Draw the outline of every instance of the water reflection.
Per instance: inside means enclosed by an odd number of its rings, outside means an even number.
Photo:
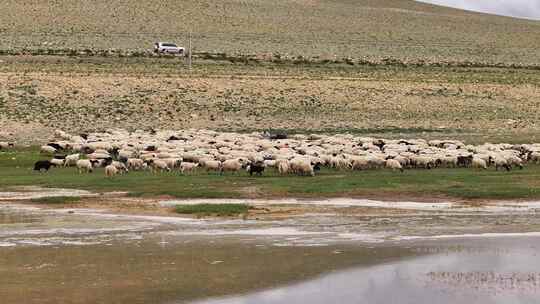
[[[427,246],[423,245],[418,248],[429,248],[438,247],[440,252],[449,247],[447,252],[368,267],[363,267],[328,275],[306,282],[237,297],[221,298],[197,302],[199,304],[237,304],[304,303],[371,303],[375,304],[402,303],[428,304],[437,303],[471,303],[475,304],[502,303],[540,303],[540,261],[537,256],[538,248],[529,246],[538,242],[540,238],[519,238],[488,241],[478,240],[472,243],[462,243],[457,248],[455,244],[441,247],[437,242]],[[500,251],[501,246],[508,250]]]

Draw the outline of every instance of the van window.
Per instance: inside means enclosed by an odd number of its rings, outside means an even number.
[[[162,46],[165,47],[178,47],[174,44],[170,43],[163,43]]]

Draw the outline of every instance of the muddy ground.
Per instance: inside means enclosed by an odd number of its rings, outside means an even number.
[[[99,302],[132,303],[281,303],[329,302],[354,303],[368,299],[372,303],[439,303],[454,303],[458,300],[470,303],[537,303],[540,277],[536,269],[540,222],[537,217],[540,207],[539,202],[485,202],[481,204],[448,201],[430,202],[384,201],[353,199],[305,200],[242,200],[257,208],[247,217],[194,217],[174,215],[168,211],[177,204],[214,203],[236,203],[236,200],[174,200],[164,197],[143,200],[123,197],[120,193],[101,195],[67,189],[42,189],[31,187],[0,194],[0,294],[9,303],[71,303],[82,304]],[[46,206],[27,200],[43,196],[74,195],[85,197],[80,205]]]

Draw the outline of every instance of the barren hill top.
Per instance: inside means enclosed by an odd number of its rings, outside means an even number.
[[[474,61],[537,64],[540,58],[540,22],[469,12],[405,0],[284,0],[280,1],[244,0],[131,1],[127,0],[54,1],[4,0],[0,12],[0,49],[40,49],[87,48],[148,49],[155,40],[170,40],[185,44],[189,30],[193,32],[195,50],[200,51],[233,53],[277,53],[309,57],[344,57],[363,58],[386,57],[450,61]]]

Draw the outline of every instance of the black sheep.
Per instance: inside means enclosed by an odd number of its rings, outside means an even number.
[[[169,137],[166,141],[168,142],[173,141],[177,141],[181,139],[182,138],[173,135]]]
[[[312,163],[314,172],[319,172],[321,169],[322,163],[320,162],[315,162],[317,163],[313,164]]]
[[[471,155],[467,156],[458,156],[457,161],[457,166],[459,167],[463,167],[467,168],[472,166],[472,164],[473,156]]]
[[[119,148],[115,148],[108,150],[108,151],[112,157],[114,159],[118,159],[119,153]]]
[[[157,151],[157,147],[153,145],[149,145],[151,146],[147,146],[144,150],[149,152],[153,152]]]
[[[49,146],[59,151],[64,149],[63,148],[61,145],[60,145],[56,143],[48,143],[47,146]]]
[[[260,163],[254,163],[249,166],[248,171],[251,177],[253,174],[254,173],[260,175],[264,172],[265,167],[264,164]]]
[[[37,161],[34,166],[34,171],[39,171],[41,172],[43,170],[48,171],[50,168],[51,167],[55,165],[50,162],[51,161],[45,160],[41,160],[43,161]]]

